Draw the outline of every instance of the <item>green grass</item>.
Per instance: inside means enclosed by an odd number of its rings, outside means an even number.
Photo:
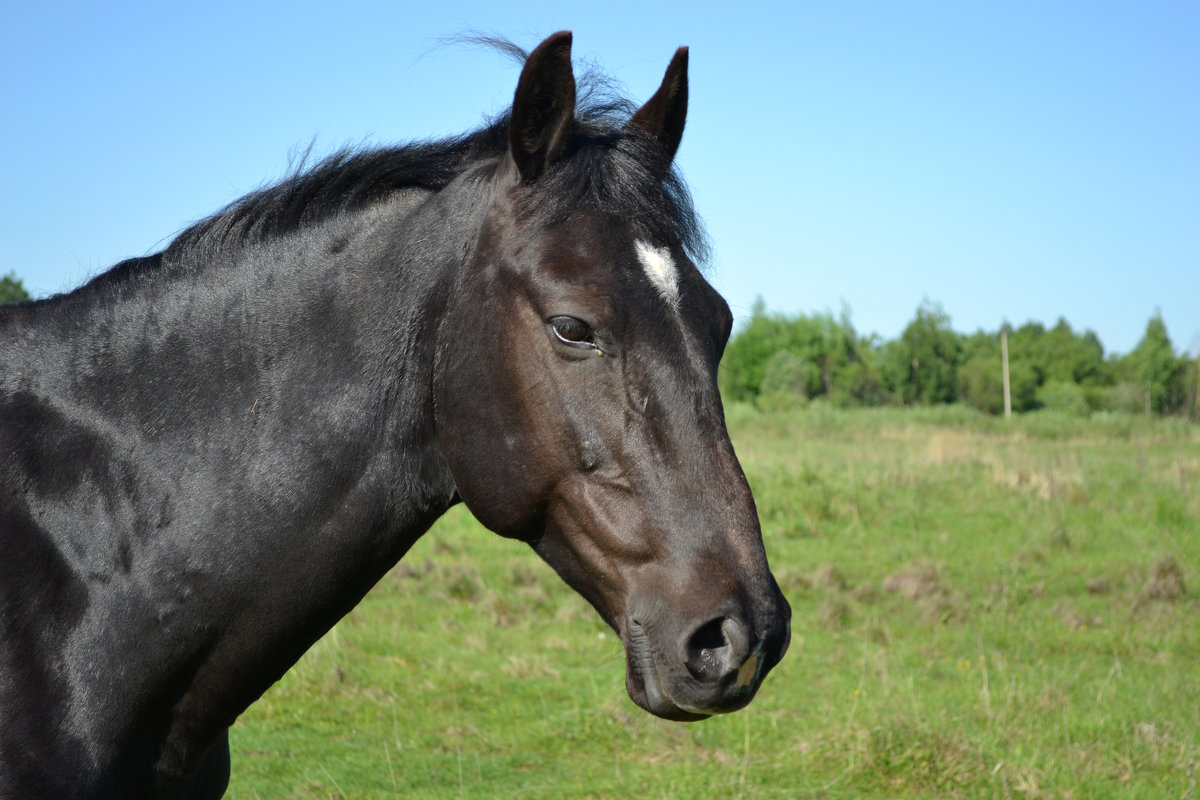
[[[794,608],[793,646],[748,710],[687,726],[655,720],[627,700],[620,644],[589,609],[523,546],[486,533],[459,508],[446,517],[366,599],[238,722],[233,731],[233,798],[675,798],[1197,798],[1200,762],[1200,428],[1176,421],[1114,416],[1084,420],[1037,414],[1005,421],[958,409],[836,411],[816,403],[803,411],[765,416],[745,406],[728,409],[735,444],[756,493],[771,563]]]

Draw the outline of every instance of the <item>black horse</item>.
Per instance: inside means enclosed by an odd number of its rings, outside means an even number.
[[[693,265],[705,241],[672,162],[683,133],[687,100],[687,49],[677,51],[657,92],[640,109],[614,102],[577,104],[568,33],[558,33],[527,55],[509,114],[482,129],[449,141],[337,155],[243,199],[181,234],[161,253],[119,264],[71,294],[0,309],[0,798],[220,798],[229,779],[228,726],[374,585],[448,507],[461,500],[491,531],[529,543],[622,636],[629,694],[640,707],[667,719],[694,720],[745,706],[788,646],[790,610],[768,568],[753,500],[726,431],[714,375],[732,324],[729,308]]]

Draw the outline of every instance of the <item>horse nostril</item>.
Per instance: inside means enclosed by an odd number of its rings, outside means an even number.
[[[722,630],[725,618],[718,618],[703,625],[691,636],[690,647],[696,650],[713,650],[726,646],[728,643]]]
[[[749,640],[744,625],[731,617],[719,617],[704,624],[695,630],[687,642],[686,665],[691,675],[702,680],[717,680],[737,669],[747,656]]]

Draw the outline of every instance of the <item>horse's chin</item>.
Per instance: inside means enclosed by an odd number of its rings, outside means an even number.
[[[660,691],[643,690],[630,686],[627,678],[627,687],[630,697],[638,706],[657,717],[672,721],[689,722],[702,721],[713,715],[684,710],[662,696]]]

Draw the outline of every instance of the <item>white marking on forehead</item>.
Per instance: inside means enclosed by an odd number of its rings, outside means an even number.
[[[673,308],[679,304],[679,295],[678,276],[676,266],[668,249],[656,247],[639,239],[635,244],[636,253],[647,275],[663,297]]]

